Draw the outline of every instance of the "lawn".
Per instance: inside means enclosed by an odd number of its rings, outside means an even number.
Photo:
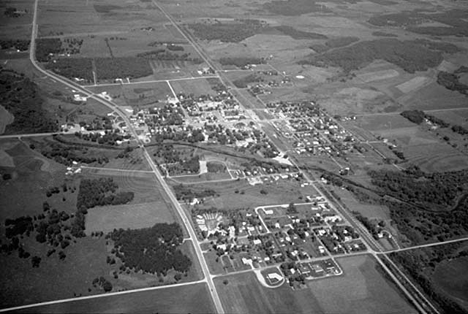
[[[219,277],[215,278],[214,281],[221,299],[224,309],[226,313],[309,313],[324,313],[319,304],[319,300],[313,295],[309,289],[294,291],[287,284],[283,284],[281,287],[274,289],[266,288],[261,285],[253,272],[246,272],[248,273],[237,274]]]
[[[371,256],[355,256],[338,259],[338,262],[343,270],[345,275],[328,279],[313,281],[308,283],[310,290],[325,313],[332,313],[336,314],[341,313],[357,313],[362,314],[366,313],[373,314],[383,313],[387,314],[394,313],[418,313],[408,303],[392,283],[388,282],[376,268],[377,263]]]
[[[203,283],[180,287],[169,287],[162,289],[136,292],[83,300],[79,300],[52,305],[40,306],[20,311],[17,313],[159,313],[215,313],[214,306],[209,295],[207,285]]]

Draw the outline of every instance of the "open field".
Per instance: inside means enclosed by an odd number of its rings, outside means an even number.
[[[410,163],[418,165],[423,170],[430,172],[436,172],[453,171],[465,169],[468,167],[468,156],[461,153],[446,143],[433,143],[431,144],[424,144],[404,147],[402,151]]]
[[[36,215],[42,212],[42,203],[47,200],[52,207],[69,212],[73,212],[76,198],[76,194],[69,191],[56,194],[50,197],[46,197],[46,191],[48,187],[60,186],[64,183],[66,170],[64,166],[45,158],[40,154],[30,149],[24,144],[16,140],[2,140],[0,143],[3,149],[3,160],[11,164],[9,165],[4,163],[1,168],[3,174],[7,173],[11,175],[12,179],[4,181],[0,181],[0,222],[7,218],[15,218],[24,215]],[[67,181],[68,185],[78,186],[80,181],[71,179]],[[24,197],[26,192],[28,197]]]
[[[314,281],[308,283],[309,288],[312,292],[325,313],[402,313],[418,313],[405,300],[402,295],[392,283],[388,282],[376,268],[378,263],[370,256],[355,256],[353,257],[341,258],[337,260],[345,275],[324,280]]]
[[[35,307],[16,312],[19,313],[119,313],[155,313],[159,312],[170,313],[214,313],[214,307],[208,293],[207,285],[203,283],[179,287],[170,287],[151,291],[134,292],[112,296],[107,296],[99,298],[84,300],[78,300],[59,304]]]
[[[212,88],[209,82],[205,79],[200,79],[172,81],[171,80],[170,84],[175,92],[177,94],[182,93],[186,95],[193,94],[195,97],[203,95],[216,95],[216,92]],[[172,93],[171,96],[172,98]]]
[[[40,4],[40,13],[38,17],[39,31],[39,36],[68,35],[96,35],[100,33],[109,34],[110,36],[117,35],[121,32],[128,32],[129,29],[137,31],[147,27],[152,27],[155,23],[162,23],[164,19],[160,12],[151,7],[151,4],[139,3],[130,4],[123,1],[115,1],[111,3],[105,3],[98,1],[75,2],[67,3],[55,0],[51,0]],[[96,33],[96,29],[100,31]]]
[[[461,257],[451,260],[446,260],[439,264],[436,268],[433,277],[435,284],[439,287],[446,293],[451,296],[457,299],[466,308],[468,308],[468,296],[466,293],[468,285],[468,257]]]
[[[232,275],[215,278],[214,281],[221,299],[224,309],[228,313],[312,313],[324,313],[320,306],[318,301],[309,289],[294,291],[287,284],[283,284],[281,287],[274,289],[267,288],[262,286],[253,272]]]
[[[83,169],[83,176],[87,178],[92,178],[111,177],[119,186],[122,191],[130,191],[135,193],[135,196],[133,200],[130,204],[136,204],[156,202],[160,201],[162,198],[158,190],[159,185],[153,173],[133,172],[126,172],[116,171],[109,169],[91,169]]]
[[[209,183],[190,185],[186,187],[195,190],[213,189],[220,197],[212,197],[206,198],[203,205],[197,205],[205,208],[209,208],[213,207],[227,209],[233,209],[251,207],[249,208],[266,205],[282,204],[292,202],[300,202],[304,200],[306,196],[313,196],[316,194],[306,187],[301,188],[299,183],[287,180],[280,180],[275,183],[260,184],[252,186],[243,179],[238,181]]]
[[[102,231],[107,233],[119,228],[126,229],[137,229],[151,227],[157,223],[171,223],[175,221],[172,213],[168,211],[167,207],[164,201],[156,202],[135,204],[98,207],[88,210],[88,213],[86,221],[86,233],[89,235],[94,232]]]
[[[96,294],[96,290],[89,293],[88,288],[92,288],[92,280],[97,277],[104,276],[110,279],[109,273],[111,269],[106,262],[107,251],[104,238],[96,239],[88,238],[81,239],[75,244],[71,245],[66,251],[67,258],[60,260],[56,253],[46,258],[49,247],[38,245],[33,238],[24,241],[26,249],[33,254],[43,257],[39,268],[32,268],[30,259],[20,259],[16,254],[9,256],[1,253],[0,258],[2,265],[0,285],[1,307],[7,307],[16,305],[27,304],[64,298],[71,298],[75,295],[83,295]]]

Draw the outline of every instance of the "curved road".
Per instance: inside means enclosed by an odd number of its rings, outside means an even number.
[[[117,105],[96,95],[90,91],[78,85],[71,81],[43,69],[39,66],[35,59],[35,53],[37,30],[38,0],[35,0],[32,30],[30,48],[30,60],[32,64],[38,71],[51,78],[65,85],[82,93],[115,111],[123,120],[127,125],[129,130],[138,142],[150,166],[161,185],[170,198],[186,228],[194,245],[195,252],[201,266],[204,276],[203,281],[207,282],[211,296],[213,300],[217,313],[223,314],[224,312],[221,302],[206,262],[198,242],[196,235],[189,218],[175,197],[172,191],[164,180],[159,170],[151,158],[143,144],[138,138],[137,134],[134,129],[127,116]]]

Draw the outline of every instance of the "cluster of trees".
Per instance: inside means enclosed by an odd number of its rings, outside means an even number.
[[[462,314],[466,313],[466,309],[461,306],[435,283],[432,276],[436,268],[440,262],[460,257],[457,253],[457,246],[456,246],[450,244],[431,248],[426,248],[415,251],[405,252],[391,253],[390,257],[406,271],[418,284],[429,297],[446,313]]]
[[[427,114],[420,110],[409,110],[401,112],[401,115],[410,121],[417,124],[421,124],[426,119],[433,123],[438,125],[440,127],[445,128],[450,126],[451,125],[447,123],[441,119],[436,117],[432,115]]]
[[[59,143],[53,143],[53,142],[46,146],[41,149],[41,154],[48,158],[52,159],[57,162],[68,166],[72,165],[73,161],[90,164],[91,163],[97,162],[100,164],[104,164],[110,161],[106,156],[88,156],[89,149],[86,147],[63,145]]]
[[[458,125],[451,125],[443,120],[434,116],[427,114],[420,110],[407,110],[409,111],[404,111],[400,114],[406,118],[413,123],[420,124],[426,119],[435,124],[443,128],[451,127],[452,131],[461,135],[465,135],[468,134],[468,129],[462,126]],[[468,92],[468,85],[467,90]]]
[[[92,58],[59,58],[53,61],[55,62],[50,62],[45,65],[46,69],[50,70],[58,74],[71,79],[77,78],[82,79],[89,83],[93,81],[93,75]]]
[[[211,173],[222,173],[226,172],[226,167],[224,164],[217,162],[207,162],[207,171]]]
[[[113,287],[111,282],[110,282],[105,278],[101,276],[102,277],[96,278],[92,281],[93,288],[98,286],[102,288],[105,292],[109,292],[112,291]]]
[[[329,13],[333,13],[330,9],[325,6],[310,0],[289,0],[285,1],[279,0],[275,0],[273,1],[264,3],[263,8],[271,12],[276,15],[291,16],[297,16],[314,12]]]
[[[201,40],[219,40],[222,42],[232,42],[237,43],[256,34],[265,31],[262,29],[266,26],[261,21],[255,20],[236,20],[235,22],[223,23],[217,21],[213,23],[193,23],[188,25],[193,31],[194,35]]]
[[[134,192],[117,192],[119,187],[113,180],[112,178],[101,178],[97,179],[85,179],[81,180],[77,202],[77,208],[80,209],[82,208],[87,209],[97,206],[116,205],[125,204],[133,200],[134,196]]]
[[[375,223],[370,220],[366,217],[361,214],[361,213],[354,211],[353,212],[354,216],[358,219],[357,220],[361,222],[364,226],[371,234],[375,239],[378,239],[378,233],[380,232],[381,228],[379,228],[378,224]]]
[[[171,175],[174,175],[186,173],[196,174],[200,171],[199,156],[197,155],[189,159],[180,161],[179,163],[170,164],[166,165],[166,167],[168,171]]]
[[[15,219],[8,219],[8,217],[5,221],[5,233],[6,237],[10,239],[16,236],[19,236],[24,234],[26,232],[28,237],[30,235],[28,234],[34,230],[33,219],[29,216],[22,216]]]
[[[250,74],[247,76],[234,80],[233,83],[237,88],[246,88],[251,83],[259,82],[263,81],[262,77],[258,76],[257,74],[253,73],[254,74]]]
[[[468,85],[464,84],[465,83],[460,82],[460,75],[457,73],[450,73],[442,71],[440,71],[437,76],[437,83],[452,91],[457,91],[462,94],[468,95]]]
[[[220,64],[223,65],[233,65],[239,68],[242,68],[252,64],[263,64],[266,62],[265,59],[261,58],[253,57],[224,57],[219,59]]]
[[[207,197],[215,196],[218,195],[215,191],[211,189],[195,190],[181,184],[173,187],[177,199],[180,200],[191,202],[194,198],[198,198],[201,199]]]
[[[21,74],[2,71],[0,74],[0,102],[4,108],[14,116],[14,121],[6,127],[5,134],[10,134],[18,132],[25,133],[43,133],[58,131],[58,122],[52,119],[49,115],[47,111],[43,108],[44,100],[39,94],[37,85],[28,78]]]
[[[103,145],[109,145],[113,146],[117,145],[117,142],[122,142],[125,138],[129,138],[131,136],[129,135],[123,136],[125,135],[120,134],[119,130],[115,129],[117,130],[109,131],[105,130],[105,134],[102,135],[102,134],[98,132],[92,133],[83,134],[80,132],[75,132],[75,136],[79,138],[87,141],[96,142]]]
[[[36,40],[36,59],[40,62],[46,62],[50,61],[53,57],[53,56],[62,52],[62,43],[60,39],[61,38],[41,38]]]
[[[5,16],[12,18],[16,18],[20,17],[23,13],[19,11],[18,10],[17,8],[13,7],[6,7],[4,13]],[[23,12],[25,13],[28,11],[26,10]]]
[[[27,51],[29,48],[30,40],[16,39],[0,39],[0,46],[2,50],[4,49],[8,49],[13,48],[22,51]]]
[[[456,198],[464,189],[464,185],[468,180],[468,171],[461,171],[442,173],[426,173],[418,171],[418,167],[416,172],[413,170],[401,172],[385,170],[372,170],[368,172],[372,180],[372,184],[376,186],[386,194],[407,202],[431,208],[442,206],[443,207],[452,206]]]
[[[391,38],[383,38],[370,41],[362,41],[350,46],[336,49],[317,55],[313,55],[306,59],[299,62],[301,64],[310,64],[315,66],[324,67],[330,66],[342,68],[346,73],[360,68],[364,65],[378,59],[382,59],[398,66],[410,74],[416,71],[423,71],[438,66],[442,60],[441,52],[427,48],[422,44],[415,41],[402,41]]]
[[[148,76],[153,74],[151,67],[146,59],[137,57],[119,57],[115,58],[96,58],[95,60],[97,75],[100,80],[104,80],[120,78],[136,78],[141,77]]]
[[[284,34],[289,36],[294,39],[298,40],[309,39],[327,39],[328,37],[322,34],[311,32],[301,31],[294,28],[290,26],[286,26],[282,25],[281,26],[277,26],[273,28],[277,30]]]
[[[115,230],[109,234],[110,239],[114,242],[114,246],[116,257],[120,258],[124,266],[137,272],[140,271],[166,276],[168,271],[173,270],[182,273],[187,273],[192,263],[190,259],[177,248],[183,242],[183,233],[180,225],[173,223],[171,224],[164,223],[157,224],[150,228],[146,228],[137,230],[124,229]]]

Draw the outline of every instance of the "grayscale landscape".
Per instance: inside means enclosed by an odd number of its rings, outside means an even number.
[[[468,5],[466,1],[324,0],[1,0],[0,12],[0,312],[27,313],[361,313],[468,313]]]

